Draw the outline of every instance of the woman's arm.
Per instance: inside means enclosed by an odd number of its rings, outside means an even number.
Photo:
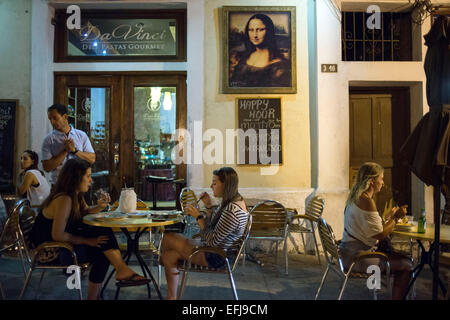
[[[72,199],[68,196],[60,196],[52,201],[47,209],[54,212],[53,219],[52,233],[52,237],[54,241],[64,242],[68,242],[74,244],[83,244],[91,246],[99,247],[99,244],[105,242],[101,237],[95,238],[87,238],[73,235],[65,231],[72,207]]]
[[[18,195],[21,196],[26,192],[27,192],[31,185],[36,184],[38,183],[37,179],[33,173],[29,171],[25,174],[25,176],[23,182],[19,188],[18,189]]]
[[[402,218],[406,213],[406,207],[394,207],[391,212],[390,217],[383,225],[383,232],[380,233],[372,237],[377,240],[381,240],[387,237],[393,230],[396,224],[398,219]]]

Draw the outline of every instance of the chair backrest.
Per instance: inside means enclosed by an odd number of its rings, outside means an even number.
[[[10,215],[6,221],[4,227],[0,236],[0,247],[3,248],[8,247],[18,242],[19,236],[19,213],[20,209],[28,203],[30,202],[26,199],[21,199],[15,202]]]
[[[342,271],[343,269],[342,263],[339,255],[338,248],[333,231],[330,225],[328,225],[324,218],[320,218],[318,222],[318,228],[319,234],[321,241],[323,250],[328,263],[338,265]]]
[[[251,209],[250,214],[252,217],[252,228],[250,234],[251,237],[260,235],[264,235],[266,237],[285,237],[288,224],[288,220],[287,211],[285,207],[280,203],[276,201],[272,200],[264,200],[257,204]]]
[[[234,247],[235,249],[230,248],[229,250],[228,248],[228,253],[230,253],[230,249],[232,254],[235,257],[233,265],[231,269],[233,271],[234,271],[238,263],[240,255],[241,255],[244,248],[252,227],[252,216],[253,215],[249,214],[248,219],[244,232]]]
[[[307,215],[313,218],[317,221],[320,219],[323,212],[325,200],[322,197],[318,196],[314,196],[309,202],[305,211],[305,215]]]
[[[197,198],[194,191],[188,187],[184,187],[181,191],[180,194],[180,198],[179,198],[182,210],[183,212],[188,205],[192,205],[196,206],[197,204]]]
[[[25,257],[30,264],[31,261],[31,250],[33,246],[31,239],[31,231],[34,225],[36,217],[36,213],[31,206],[29,201],[22,205],[19,209],[19,224],[18,228],[19,234],[19,238],[24,249],[25,253]]]

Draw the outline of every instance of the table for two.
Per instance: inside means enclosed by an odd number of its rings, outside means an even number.
[[[394,230],[393,233],[394,234],[404,237],[417,240],[419,246],[421,251],[419,262],[413,271],[413,276],[409,285],[406,293],[404,298],[406,298],[411,288],[425,265],[428,264],[434,274],[437,272],[433,266],[432,261],[434,252],[439,244],[435,242],[434,236],[435,228],[434,224],[428,224],[425,233],[417,233],[417,227],[413,227],[408,231]],[[440,234],[440,243],[450,243],[450,226],[446,225],[441,225]],[[438,276],[439,281],[439,285],[442,291],[444,296],[446,296],[446,286]],[[430,243],[429,250],[427,251],[421,241],[429,241]]]
[[[143,215],[143,217],[136,218],[126,217],[121,219],[107,218],[103,219],[97,214],[86,215],[83,219],[83,223],[93,226],[115,228],[119,228],[125,235],[127,239],[127,249],[122,259],[128,264],[132,255],[135,255],[145,277],[148,277],[154,285],[158,298],[162,300],[159,286],[156,282],[149,268],[139,252],[139,238],[152,227],[162,227],[181,222],[183,218],[180,211],[165,212],[163,211],[139,211],[139,213],[148,213],[149,215]],[[115,270],[112,270],[103,286],[101,293],[102,297],[105,289]],[[151,292],[150,285],[147,283],[148,294],[149,300],[151,297]],[[120,287],[117,287],[115,298],[116,300],[118,298]],[[134,236],[130,234],[134,232]]]

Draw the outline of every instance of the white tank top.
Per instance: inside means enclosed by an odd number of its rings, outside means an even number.
[[[30,187],[27,191],[27,198],[30,202],[32,206],[36,206],[41,205],[43,201],[47,198],[50,193],[50,186],[46,179],[41,173],[40,171],[36,170],[32,169],[34,170],[28,170],[27,173],[30,172],[35,176],[40,186],[36,187],[35,188],[32,184]]]

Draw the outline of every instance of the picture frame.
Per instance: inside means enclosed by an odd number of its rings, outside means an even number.
[[[222,93],[276,93],[297,94],[296,45],[296,8],[292,6],[222,6],[223,30],[223,52]]]

